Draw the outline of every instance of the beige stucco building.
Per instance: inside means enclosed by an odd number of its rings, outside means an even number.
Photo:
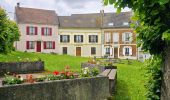
[[[101,30],[99,29],[75,29],[71,28],[73,29],[59,29],[59,37],[60,35],[59,44],[59,54],[66,54],[75,56],[92,57],[96,56],[97,57],[101,57],[102,48],[101,47]],[[66,35],[64,36],[68,35],[70,39],[69,40],[71,41],[65,42],[60,41],[62,36]],[[90,36],[98,36],[95,38],[99,39],[95,42],[90,42],[89,40]],[[76,42],[76,40],[74,38],[77,36],[82,36],[83,40],[82,42]]]

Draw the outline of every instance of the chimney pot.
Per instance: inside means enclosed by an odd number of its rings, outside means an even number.
[[[17,7],[20,7],[20,3],[17,3]]]

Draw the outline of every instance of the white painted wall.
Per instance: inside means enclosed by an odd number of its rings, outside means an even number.
[[[22,51],[32,52],[36,52],[36,42],[35,45],[35,49],[31,49],[27,50],[26,47],[26,41],[41,41],[41,52],[46,53],[54,52],[57,53],[58,51],[58,28],[57,24],[56,26],[54,25],[47,25],[31,24],[19,24],[18,27],[19,25],[19,29],[21,33],[20,40],[16,42],[15,41],[15,46],[17,50]],[[38,27],[38,35],[26,35],[26,27],[28,26],[34,26]],[[42,36],[41,33],[41,28],[44,27],[51,27],[52,29],[52,36]],[[55,41],[55,49],[44,49],[43,42],[44,41]]]

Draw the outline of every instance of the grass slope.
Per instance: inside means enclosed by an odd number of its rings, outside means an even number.
[[[145,96],[144,95],[145,91],[144,86],[144,78],[142,74],[144,73],[144,70],[141,70],[142,64],[141,62],[134,61],[133,60],[131,65],[127,65],[127,61],[122,61],[125,63],[123,64],[117,64],[118,68],[117,81],[117,92],[114,100],[146,100]],[[45,69],[51,71],[58,70],[60,71],[64,69],[64,66],[68,65],[75,71],[80,71],[80,66],[81,62],[85,62],[89,59],[87,58],[70,56],[66,55],[55,55],[51,54],[33,53],[16,52],[12,52],[11,54],[6,55],[0,54],[0,62],[5,62],[24,61],[34,61],[38,59],[45,61]]]
[[[50,71],[59,70],[59,71],[63,70],[65,66],[70,66],[72,70],[76,71],[80,71],[80,68],[81,62],[85,62],[89,59],[87,58],[81,57],[77,57],[66,55],[57,55],[51,54],[35,53],[31,53],[17,52],[13,52],[7,55],[0,54],[0,62],[7,62],[24,61],[38,61],[36,60],[40,59],[45,62],[45,69]]]

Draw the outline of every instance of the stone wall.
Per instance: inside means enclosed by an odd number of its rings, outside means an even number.
[[[3,74],[8,72],[13,73],[30,73],[44,71],[44,62],[40,61],[36,61],[38,62],[0,62],[0,75],[4,75]]]
[[[0,87],[0,100],[102,100],[106,99],[109,95],[109,81],[108,77],[94,77],[92,78],[73,79],[62,80],[58,80],[49,82],[45,82],[32,84],[23,84],[19,85],[9,86]]]
[[[100,71],[100,73],[104,71],[105,70],[104,66],[99,65],[95,64],[90,64],[92,63],[83,62],[85,63],[81,63],[81,68],[89,67],[88,68],[90,69],[95,68],[95,67],[99,69]]]

